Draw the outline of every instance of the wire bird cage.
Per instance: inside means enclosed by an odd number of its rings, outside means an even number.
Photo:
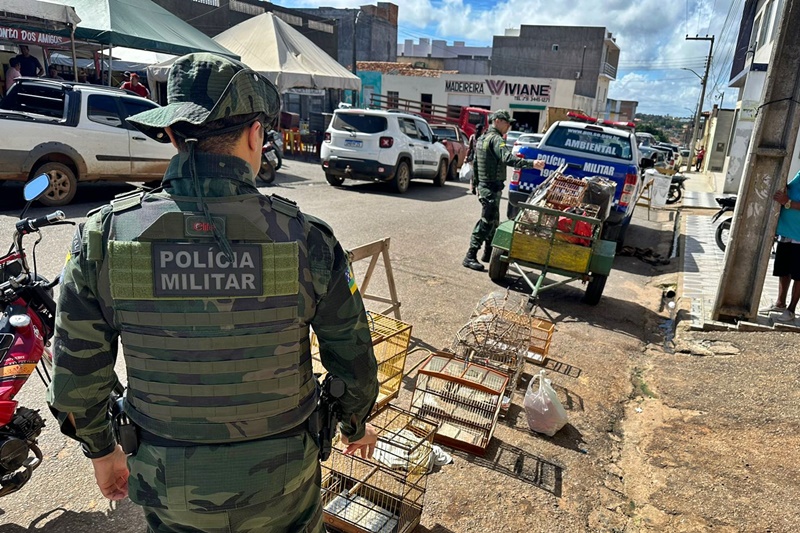
[[[374,409],[376,411],[380,410],[392,400],[397,397],[401,388],[406,359],[410,342],[412,325],[384,315],[368,312],[368,321],[370,328],[374,352],[378,365],[379,394]],[[314,373],[322,375],[328,373],[320,361],[319,344],[316,334],[312,333],[311,341],[312,364]]]
[[[510,406],[514,390],[518,383],[523,369],[531,335],[529,325],[507,320],[495,314],[483,314],[473,318],[458,331],[449,349],[457,358],[487,366],[501,371],[508,375],[507,389],[502,402],[502,413],[506,413]]]
[[[329,459],[321,464],[322,474],[322,501],[324,521],[327,526],[346,533],[410,533],[419,524],[422,513],[428,473],[434,461],[432,447],[437,426],[434,422],[420,418],[389,404],[385,409],[373,415],[369,422],[376,428],[379,438],[371,461],[354,455],[343,455],[344,446],[337,436],[334,442],[334,449]]]
[[[530,316],[526,310],[527,302],[527,295],[522,295],[508,291],[494,291],[481,299],[472,314],[473,318],[483,315],[494,315],[505,321],[518,324],[529,328],[530,334],[527,351],[524,358],[531,363],[542,364],[548,355],[555,327],[553,322],[540,317]]]
[[[546,194],[546,202],[558,209],[564,209],[577,206],[582,203],[588,183],[582,180],[573,178],[572,176],[567,176],[562,174],[555,177]]]
[[[426,360],[419,370],[412,399],[411,410],[417,415],[437,421],[439,425],[435,438],[437,442],[478,455],[484,455],[494,432],[500,412],[502,398],[508,382],[507,375],[499,371],[454,358],[450,353],[436,352]]]

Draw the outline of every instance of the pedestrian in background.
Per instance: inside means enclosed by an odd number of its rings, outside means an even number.
[[[696,155],[696,165],[695,169],[698,173],[702,168],[702,165],[705,153],[704,147],[701,146]]]
[[[473,168],[472,177],[470,180],[470,193],[476,194],[477,183],[475,178],[476,174],[474,169],[475,165],[475,150],[477,141],[481,136],[484,130],[484,125],[482,122],[477,125],[475,131],[470,137],[468,144],[468,149],[465,161],[467,163]]]
[[[318,436],[310,432],[308,420],[318,405],[317,383],[312,372],[309,326],[319,339],[321,364],[346,383],[346,393],[339,403],[344,452],[371,456],[376,440],[375,430],[365,422],[378,393],[377,370],[366,313],[346,255],[329,226],[279,196],[263,196],[255,186],[255,171],[260,165],[265,126],[272,125],[280,110],[279,94],[271,82],[239,62],[205,52],[176,59],[168,78],[168,104],[127,118],[129,122],[155,141],[170,142],[179,150],[164,175],[162,192],[132,194],[94,211],[76,233],[62,276],[57,312],[53,375],[47,399],[65,434],[79,441],[93,464],[96,481],[103,495],[112,500],[129,499],[143,507],[149,532],[322,532],[322,517]],[[114,370],[119,339],[123,345],[128,381],[123,410],[135,426],[139,447],[128,458],[115,440],[106,412],[109,395],[117,382]]]
[[[796,309],[800,296],[800,171],[788,182],[786,190],[777,191],[772,198],[782,206],[776,230],[777,244],[773,267],[773,275],[778,277],[778,298],[771,307],[759,311],[766,314],[778,313],[776,320],[782,322],[792,322],[795,318]],[[791,297],[788,296],[791,284]]]
[[[22,76],[21,72],[19,70],[19,60],[16,58],[11,58],[9,62],[9,66],[5,74],[5,89],[7,94],[9,90],[14,84],[16,79]]]
[[[476,161],[474,179],[477,183],[477,191],[482,208],[481,216],[472,233],[468,251],[462,263],[465,267],[478,271],[484,271],[484,266],[477,260],[477,251],[485,244],[482,262],[489,262],[491,257],[491,244],[495,231],[499,224],[499,206],[506,176],[506,167],[544,169],[546,163],[542,160],[526,160],[513,155],[510,147],[506,145],[504,136],[511,128],[512,123],[510,113],[505,110],[499,110],[490,115],[491,125],[485,134],[476,142],[475,157]]]
[[[37,77],[43,75],[45,72],[38,58],[34,56],[30,55],[29,47],[22,44],[19,48],[21,53],[15,57],[19,62],[19,69],[22,76],[29,77]]]
[[[123,74],[123,80],[118,87],[123,88],[124,83],[130,82],[131,71],[125,71]]]
[[[130,74],[130,81],[124,82],[121,86],[122,89],[131,91],[144,98],[149,98],[150,93],[147,87],[140,83],[140,79],[138,74],[134,72]]]
[[[50,65],[48,68],[48,74],[47,78],[50,79],[59,80],[63,80],[64,78],[60,76],[57,69],[54,65]]]

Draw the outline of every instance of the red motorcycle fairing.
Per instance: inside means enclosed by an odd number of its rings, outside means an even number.
[[[14,315],[23,315],[29,317],[31,322],[27,325],[13,326],[7,323],[0,335],[0,427],[9,423],[12,419],[18,403],[12,399],[34,371],[44,352],[44,340],[42,334],[43,324],[35,312],[27,312],[27,305],[22,299],[18,299],[7,309],[9,321]]]

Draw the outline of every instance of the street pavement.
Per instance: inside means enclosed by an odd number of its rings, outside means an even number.
[[[626,509],[616,492],[598,482],[612,473],[625,432],[621,429],[632,384],[641,381],[641,355],[647,346],[661,345],[665,314],[657,311],[662,291],[680,277],[678,264],[652,266],[636,257],[618,256],[599,307],[590,307],[580,302],[584,288],[577,282],[542,292],[536,314],[555,323],[556,329],[545,367],[569,413],[570,424],[551,440],[530,433],[521,405],[525,386],[515,392],[510,416],[496,428],[493,444],[484,459],[460,454],[455,464],[430,476],[420,533],[452,531],[544,531],[580,531],[604,529],[594,526],[611,514],[614,520],[625,520],[625,515],[608,509]],[[472,228],[479,215],[478,203],[463,183],[451,182],[440,188],[425,180],[413,181],[408,193],[400,196],[381,184],[346,182],[344,187],[329,187],[316,161],[287,160],[274,185],[260,190],[296,200],[304,211],[325,219],[348,249],[390,236],[389,254],[399,294],[403,320],[413,325],[412,348],[418,350],[409,356],[398,406],[407,407],[414,385],[414,367],[423,361],[427,351],[447,348],[483,296],[499,289],[530,291],[512,275],[506,284],[494,284],[485,273],[477,273],[460,266]],[[50,533],[112,531],[123,533],[143,531],[141,511],[127,500],[111,507],[96,490],[90,466],[72,442],[63,437],[47,414],[48,425],[39,440],[46,460],[23,490],[0,500],[0,533],[40,530]],[[637,208],[626,244],[667,256],[673,237],[675,209],[651,210]],[[38,261],[39,271],[51,277],[60,270],[74,228],[60,225],[46,230]],[[100,184],[81,187],[74,204],[64,209],[69,219],[81,223],[87,211],[110,200],[129,186]],[[0,197],[0,234],[9,239],[14,220],[22,206],[20,186],[9,183]],[[47,413],[42,383],[32,377],[17,397],[21,404]],[[538,516],[543,527],[513,527],[502,522],[509,495],[526,516]],[[706,271],[714,233],[683,265],[692,274]],[[368,292],[380,295],[388,294],[380,261]],[[685,241],[700,241],[700,230],[684,226]],[[368,262],[355,264],[357,278],[361,280]],[[35,206],[28,216],[40,216],[51,210]],[[527,365],[526,379],[542,367]],[[116,371],[125,380],[121,357]],[[537,468],[555,474],[544,479]],[[688,286],[684,275],[683,292]]]

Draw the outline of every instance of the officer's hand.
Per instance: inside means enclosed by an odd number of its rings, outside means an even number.
[[[533,168],[540,171],[544,169],[546,165],[544,160],[535,160],[533,164]]]
[[[119,444],[114,451],[110,454],[100,458],[92,459],[96,481],[103,495],[110,500],[122,500],[128,496],[128,483],[129,471],[127,465],[127,458]]]
[[[344,452],[345,455],[352,455],[359,451],[362,458],[371,458],[373,454],[377,440],[378,435],[376,429],[370,424],[366,424],[365,435],[360,439],[353,442],[349,442],[346,436],[342,435],[342,442],[347,445],[347,446]]]

